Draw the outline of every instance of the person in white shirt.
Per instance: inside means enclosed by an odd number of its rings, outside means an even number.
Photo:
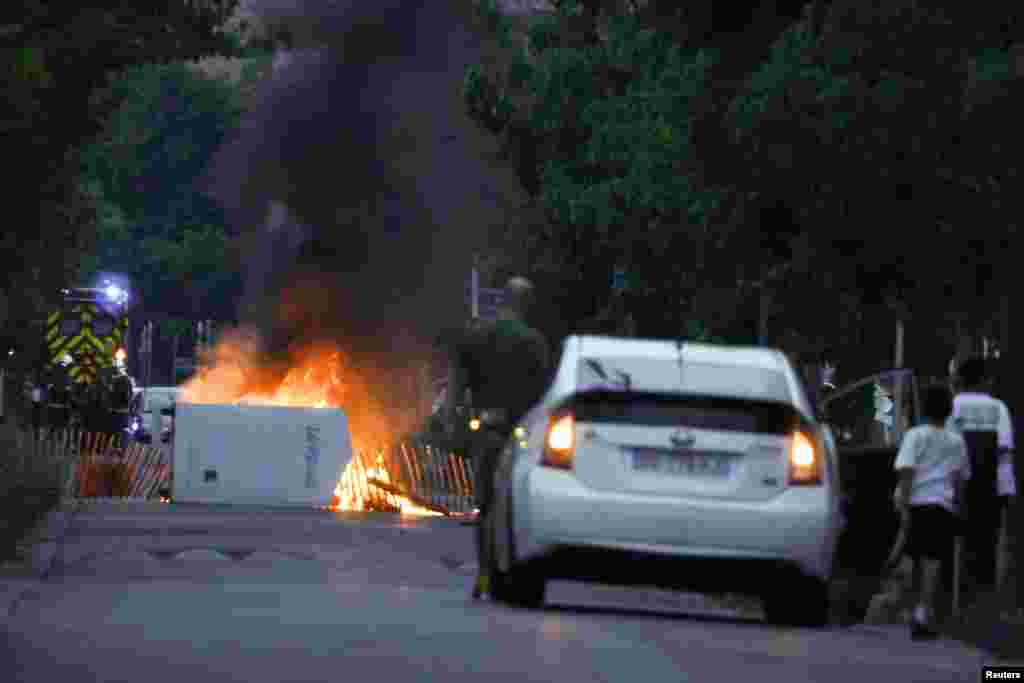
[[[911,633],[913,638],[934,637],[935,605],[939,589],[941,562],[950,556],[964,484],[972,475],[966,445],[961,436],[945,427],[953,408],[953,398],[949,389],[938,384],[925,389],[923,404],[925,423],[909,430],[903,438],[894,466],[899,478],[896,501],[901,520],[901,527],[907,538],[905,551],[913,561],[913,589],[918,596],[918,602],[911,619]]]
[[[991,381],[984,358],[976,357],[966,360],[957,372],[961,391],[955,397],[949,426],[962,434],[967,446],[974,475],[966,493],[965,574],[973,580],[972,593],[995,587],[997,551],[1002,515],[1008,499],[1016,494],[1013,472],[1014,437],[1010,413],[1005,403],[991,395]]]

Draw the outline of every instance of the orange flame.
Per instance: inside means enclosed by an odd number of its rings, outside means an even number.
[[[272,360],[262,353],[258,336],[244,330],[237,330],[225,335],[204,361],[205,367],[182,387],[181,396],[184,402],[204,404],[240,404],[272,406],[334,408],[345,410],[351,432],[354,450],[357,454],[376,450],[385,443],[391,430],[382,410],[376,407],[370,389],[345,362],[340,350],[332,344],[324,343],[311,344],[293,353],[285,360]],[[381,491],[379,496],[368,480],[374,479],[388,484],[392,483],[381,455],[373,468],[363,467],[357,455],[345,470],[335,489],[331,510],[364,511],[372,509],[374,501],[381,501],[404,514],[435,515],[440,514],[417,505],[405,497]]]

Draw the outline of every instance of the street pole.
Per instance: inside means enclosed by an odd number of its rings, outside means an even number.
[[[473,265],[471,271],[471,316],[475,321],[479,316],[479,272],[478,268],[479,260],[478,256],[474,254]]]
[[[148,389],[152,384],[152,339],[153,325],[152,321],[147,321],[144,330],[144,347],[145,353],[144,357],[145,371],[145,385]]]
[[[896,327],[896,336],[894,362],[894,367],[898,369],[903,367],[904,363],[904,338],[905,328],[903,319],[898,319]]]
[[[1001,323],[999,348],[1001,355],[1008,355],[1010,348],[1010,297],[1007,293],[1001,297],[1000,316]]]
[[[893,415],[893,429],[890,433],[896,438],[902,436],[905,427],[909,428],[910,424],[903,424],[909,416],[905,415],[904,406],[904,391],[910,388],[904,386],[903,376],[900,376],[895,383],[893,394],[895,405]],[[899,370],[904,364],[904,342],[905,326],[901,316],[897,321],[894,360],[894,367]]]
[[[205,338],[204,334],[205,330],[204,324],[201,320],[197,325],[197,338],[196,361],[197,371],[203,367],[203,360],[205,352]]]
[[[171,346],[172,362],[170,387],[177,386],[178,373],[177,368],[177,359],[179,351],[181,334],[180,330],[175,330],[172,340]]]
[[[768,309],[770,302],[770,298],[768,290],[767,279],[763,278],[759,285],[759,309],[758,332],[758,345],[763,346],[767,345],[767,335]]]

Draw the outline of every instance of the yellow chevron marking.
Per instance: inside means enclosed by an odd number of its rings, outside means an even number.
[[[75,348],[81,340],[84,333],[85,335],[85,327],[83,330],[73,337],[61,337],[61,339],[67,341],[57,344],[53,344],[49,347],[55,352],[57,348],[66,347]]]
[[[102,354],[108,352],[104,341],[97,337],[88,329],[84,329],[82,335],[84,339],[93,349]]]

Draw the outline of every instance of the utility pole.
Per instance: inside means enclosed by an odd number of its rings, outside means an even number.
[[[904,367],[904,344],[905,326],[902,317],[897,320],[896,329],[896,335],[894,361],[894,368],[898,369]]]
[[[206,349],[205,337],[206,327],[203,320],[197,323],[196,352],[196,372],[200,371],[204,366],[204,362]]]
[[[766,280],[762,280],[759,284],[759,308],[758,333],[758,345],[763,346],[767,345],[767,336],[768,308],[770,304],[770,297]]]
[[[474,253],[471,271],[471,317],[474,321],[479,318],[479,295],[480,291],[479,276],[479,255]]]
[[[142,330],[142,361],[145,368],[144,373],[145,381],[144,386],[148,387],[153,386],[153,322],[148,320]]]
[[[1002,355],[1009,356],[1010,346],[1010,295],[1005,293],[1001,296],[1000,315],[1000,334],[999,349]]]
[[[150,378],[151,366],[150,360],[151,352],[151,333],[152,323],[148,321],[143,323],[140,333],[139,356],[138,366],[143,386],[147,388],[150,386],[151,376]]]

